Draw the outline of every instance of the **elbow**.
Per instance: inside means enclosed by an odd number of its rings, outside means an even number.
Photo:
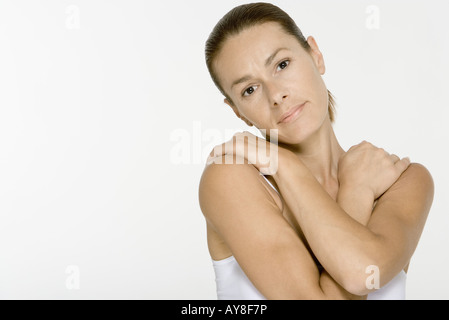
[[[370,259],[360,263],[358,266],[354,266],[351,271],[346,273],[342,280],[342,286],[345,290],[354,295],[360,296],[364,296],[375,291],[380,288],[381,284],[380,264],[375,261]]]
[[[349,279],[346,279],[342,286],[345,290],[354,295],[359,296],[364,296],[368,294],[373,291],[377,290],[379,287],[374,279],[370,279],[368,274],[362,274],[360,275],[355,275]]]
[[[372,260],[360,266],[357,272],[352,273],[348,273],[346,277],[341,281],[343,282],[342,287],[353,295],[363,296],[373,292],[379,289],[392,280],[403,268],[399,268],[397,263],[395,267],[391,260],[382,260],[378,259],[376,260]]]
[[[359,296],[364,296],[377,290],[385,283],[385,277],[391,267],[392,263],[387,255],[381,253],[385,251],[385,243],[377,236],[373,234],[375,238],[368,242],[371,244],[365,246],[355,254],[352,256],[356,259],[347,259],[346,270],[341,276],[341,286],[350,293]]]

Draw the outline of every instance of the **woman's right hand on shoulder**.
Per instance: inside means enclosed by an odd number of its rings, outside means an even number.
[[[364,141],[359,144],[352,146],[340,159],[338,169],[338,177],[340,186],[343,186],[372,192],[373,199],[379,198],[400,176],[408,167],[410,163],[410,159],[408,157],[400,159],[397,155],[388,153],[384,149],[379,148],[368,142]]]

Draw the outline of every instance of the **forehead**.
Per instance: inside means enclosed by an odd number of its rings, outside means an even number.
[[[249,69],[256,66],[260,67],[264,65],[267,58],[276,50],[280,48],[286,48],[295,51],[300,50],[300,45],[297,39],[293,36],[286,33],[278,23],[269,22],[248,28],[233,36],[226,40],[222,48],[216,58],[214,63],[216,72],[223,86],[229,88],[233,80],[240,75],[244,74]]]

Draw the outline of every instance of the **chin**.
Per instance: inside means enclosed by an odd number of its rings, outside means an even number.
[[[309,122],[305,121],[298,121],[295,123],[286,130],[279,130],[279,136],[280,136],[279,140],[283,139],[285,143],[296,144],[300,143],[305,140],[313,134],[318,128],[318,126],[313,125]],[[303,120],[302,118],[297,120]]]
[[[280,144],[297,145],[302,143],[307,140],[308,137],[310,137],[310,134],[305,134],[304,132],[300,132],[296,134],[282,135],[280,134],[278,139],[279,143]]]

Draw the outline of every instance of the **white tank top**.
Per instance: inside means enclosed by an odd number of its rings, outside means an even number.
[[[266,300],[266,299],[251,282],[243,271],[234,257],[233,255],[229,257],[218,261],[212,260],[214,268],[217,293],[218,300]],[[406,273],[402,270],[399,274],[388,283],[381,288],[372,293],[367,296],[367,300],[405,300],[406,278]]]
[[[215,273],[215,277],[217,293],[217,298],[220,300],[264,300],[266,299],[257,289],[248,278],[234,257],[233,255],[220,261],[212,260]],[[405,300],[406,284],[406,274],[403,270],[398,274],[392,280],[381,288],[372,293],[368,294],[367,300]],[[278,192],[266,177],[264,176],[266,180],[273,188],[277,192]]]

